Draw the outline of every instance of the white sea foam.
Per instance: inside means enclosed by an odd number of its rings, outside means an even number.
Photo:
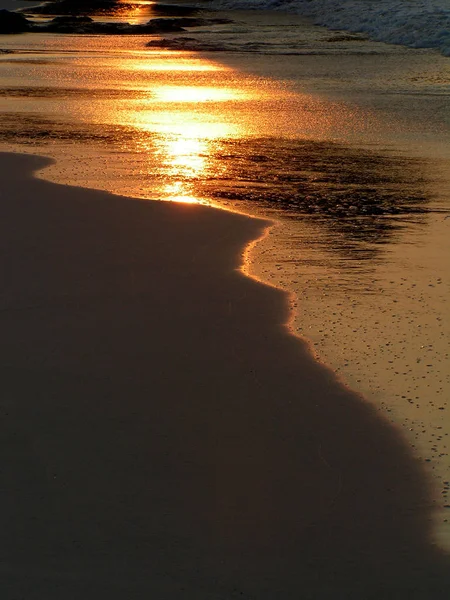
[[[334,29],[365,33],[374,40],[420,48],[437,48],[443,55],[450,56],[450,0],[211,0],[211,6],[217,8],[283,10],[312,18],[315,24],[321,25]]]

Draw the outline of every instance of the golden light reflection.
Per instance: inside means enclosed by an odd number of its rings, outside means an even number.
[[[245,97],[244,93],[230,88],[198,86],[160,86],[153,91],[155,98],[160,101],[167,102],[172,102],[189,103],[220,102],[232,100],[241,99]]]
[[[184,177],[190,178],[194,177],[204,170],[208,151],[208,142],[198,138],[186,138],[181,136],[172,140],[169,139],[164,142],[166,152],[171,156],[171,165],[174,170],[182,170]]]
[[[188,204],[198,204],[202,201],[193,194],[189,195],[187,192],[186,186],[183,181],[178,181],[166,185],[163,189],[166,194],[168,199],[173,202],[178,202]]]
[[[136,156],[140,168],[133,180],[130,176],[127,194],[190,203],[206,201],[199,194],[206,194],[211,182],[226,179],[231,162],[221,155],[225,140],[265,136],[314,138],[328,138],[335,128],[355,129],[360,128],[353,109],[338,104],[334,106],[320,97],[296,92],[278,82],[246,75],[197,55],[190,55],[184,51],[162,50],[145,52],[124,50],[121,56],[114,56],[113,62],[88,73],[93,81],[108,81],[104,86],[109,88],[112,75],[116,86],[123,90],[123,96],[116,98],[101,94],[97,102],[77,100],[75,106],[77,118],[84,122],[109,124],[117,127],[117,141],[122,140],[124,152],[130,152]]]
[[[160,134],[176,136],[179,140],[184,140],[187,144],[191,144],[193,140],[212,140],[220,138],[236,137],[241,130],[237,125],[225,122],[216,121],[213,115],[199,114],[193,111],[182,110],[184,111],[162,111],[158,113],[156,119],[154,112],[150,110],[147,114],[137,113],[134,120],[133,126],[148,132],[154,132]]]
[[[209,147],[209,141],[196,138],[187,138],[182,135],[175,137],[170,136],[162,137],[159,141],[160,153],[165,170],[169,183],[163,185],[162,191],[166,197],[172,201],[187,203],[198,203],[199,201],[192,188],[195,180],[205,174],[207,167],[207,160]]]
[[[164,179],[159,191],[163,198],[171,201],[187,203],[199,203],[203,200],[195,194],[195,184],[198,180],[207,178],[211,168],[212,160],[214,156],[214,142],[221,137],[226,130],[222,124],[206,123],[199,127],[192,123],[187,122],[188,115],[182,111],[180,121],[172,123],[171,127],[159,136],[156,142],[158,158],[161,162],[160,167],[164,174]]]
[[[200,62],[197,57],[194,61],[191,57],[181,57],[177,56],[172,59],[173,51],[161,57],[161,50],[154,55],[151,60],[141,61],[130,61],[125,67],[133,72],[140,71],[156,72],[161,71],[166,72],[170,71],[177,72],[209,72],[224,71],[226,67],[204,61]]]
[[[131,24],[137,24],[143,22],[145,22],[149,20],[148,12],[150,7],[153,2],[144,2],[137,0],[133,0],[132,4],[127,0],[118,0],[117,4],[120,9],[120,5],[122,5],[124,10],[120,10],[120,17],[125,19]]]
[[[227,86],[227,80],[222,78],[219,85],[206,84],[204,78],[196,85],[173,85],[168,82],[154,80],[149,88],[149,97],[139,101],[131,116],[134,127],[149,132],[158,134],[151,142],[152,149],[160,163],[160,169],[163,175],[157,191],[160,197],[167,200],[186,203],[197,203],[203,200],[195,195],[195,181],[206,179],[213,174],[214,152],[214,141],[239,135],[240,127],[235,123],[228,122],[228,111],[223,110],[224,103],[249,96],[241,90]],[[188,65],[192,65],[194,71],[205,70],[215,70],[216,66],[209,61],[196,57],[182,64],[188,74]],[[192,84],[193,78],[187,74],[182,76],[185,81]],[[141,147],[148,143],[142,140]]]

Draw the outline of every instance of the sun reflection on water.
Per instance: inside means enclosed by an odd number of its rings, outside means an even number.
[[[144,60],[129,60],[123,64],[124,68],[134,73],[143,72],[185,72],[189,73],[202,72],[215,72],[229,70],[226,66],[199,59],[198,56],[185,52],[170,50],[159,50],[155,51],[148,51]]]
[[[167,154],[172,158],[171,163],[174,169],[183,169],[183,175],[188,178],[196,176],[199,172],[203,171],[205,166],[206,156],[208,149],[208,144],[205,140],[179,137],[171,140],[169,139],[165,141],[165,146]]]
[[[366,123],[353,107],[323,100],[320,96],[292,91],[289,84],[246,73],[206,58],[202,55],[178,50],[157,49],[143,50],[141,40],[132,38],[122,45],[115,40],[82,37],[71,39],[69,48],[82,52],[70,57],[70,62],[58,64],[56,73],[48,70],[49,79],[56,77],[64,104],[64,115],[80,126],[108,128],[109,137],[99,136],[103,144],[110,143],[112,151],[128,159],[125,166],[105,159],[106,169],[90,179],[89,184],[132,196],[157,199],[217,203],[213,188],[226,186],[227,178],[236,178],[241,189],[247,186],[248,176],[242,177],[242,161],[256,165],[263,160],[271,160],[265,143],[256,150],[254,145],[238,142],[257,138],[278,139],[328,139],[341,131],[360,131],[367,127]],[[56,122],[61,121],[61,100],[45,95],[45,86],[38,112],[52,108]],[[259,188],[264,188],[265,181],[257,175]],[[230,160],[230,152],[235,155],[235,161]],[[257,171],[252,168],[251,180]]]
[[[136,131],[136,145],[159,163],[158,169],[162,175],[153,185],[152,194],[166,200],[188,203],[198,203],[203,200],[195,194],[194,187],[195,181],[207,178],[207,173],[212,168],[215,141],[243,135],[240,127],[235,123],[227,122],[227,112],[220,108],[221,103],[244,98],[249,95],[240,90],[225,86],[222,80],[215,85],[205,85],[204,81],[198,85],[173,85],[170,79],[162,77],[160,81],[154,80],[148,87],[148,96],[134,103],[132,110],[126,109],[126,120]],[[187,72],[190,64],[193,71],[216,71],[214,63],[194,57],[189,61],[183,56],[183,66],[175,65],[174,71],[182,70]],[[151,150],[147,136],[139,137],[139,131],[157,135],[151,139]],[[167,72],[171,73],[173,63],[169,62],[164,64]]]
[[[246,95],[239,91],[229,88],[198,86],[161,86],[154,91],[156,99],[165,102],[193,103],[220,102],[232,100],[243,99]]]
[[[157,194],[167,200],[179,202],[198,203],[202,201],[196,194],[194,190],[195,184],[198,180],[207,178],[211,165],[214,149],[215,140],[227,138],[232,130],[224,124],[211,122],[203,123],[187,122],[182,113],[180,121],[165,124],[160,130],[160,134],[154,143],[157,147],[152,149],[156,155],[156,159],[160,161],[159,168],[164,175]]]
[[[195,203],[199,202],[192,189],[193,185],[193,181],[204,174],[206,170],[206,165],[209,147],[209,141],[198,137],[187,137],[182,131],[179,135],[167,135],[161,137],[158,144],[163,164],[166,168],[166,175],[168,179],[168,183],[163,186],[162,190],[171,201],[190,203]]]
[[[115,11],[120,19],[125,19],[128,23],[133,24],[143,23],[147,22],[152,15],[152,6],[156,3],[148,0],[134,0],[131,2],[128,0],[117,0],[116,2]]]

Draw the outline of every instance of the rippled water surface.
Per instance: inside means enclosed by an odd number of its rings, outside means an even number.
[[[444,501],[437,503],[440,536],[446,536],[447,508],[448,435],[450,431],[448,341],[449,245],[450,61],[430,51],[412,51],[326,31],[290,17],[237,14],[232,24],[190,29],[180,44],[215,49],[212,53],[145,46],[148,41],[158,42],[159,36],[93,36],[30,34],[12,37],[0,36],[0,147],[56,157],[58,163],[42,175],[55,180],[148,199],[208,203],[278,220],[279,224],[257,247],[248,268],[253,275],[293,292],[293,327],[311,342],[318,355],[403,429],[421,458],[433,470]],[[141,5],[127,13],[127,20],[148,18],[148,5]]]

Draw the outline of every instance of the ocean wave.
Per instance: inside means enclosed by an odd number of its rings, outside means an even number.
[[[275,0],[211,0],[210,6],[219,9],[245,9],[282,10],[311,18],[315,24],[325,26],[329,28],[364,33],[374,40],[417,48],[435,48],[446,56],[450,56],[450,5],[448,0],[381,0],[339,0],[339,4],[334,0]]]

